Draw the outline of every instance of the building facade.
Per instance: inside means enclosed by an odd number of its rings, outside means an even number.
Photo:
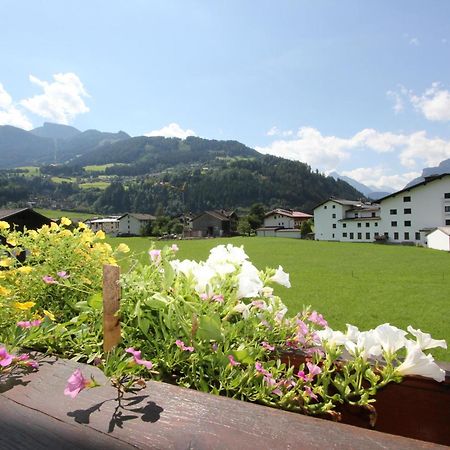
[[[282,209],[275,209],[265,214],[264,221],[264,228],[274,228],[278,227],[282,228],[289,229],[299,228],[302,222],[310,219],[314,216],[299,211],[295,211]]]
[[[148,214],[131,213],[127,213],[119,218],[118,233],[120,235],[142,236],[145,230],[152,221],[156,220],[155,216]]]

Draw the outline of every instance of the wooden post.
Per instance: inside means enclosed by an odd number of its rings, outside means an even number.
[[[118,313],[120,306],[120,288],[119,283],[120,269],[118,266],[108,265],[104,265],[103,269],[103,347],[105,352],[107,352],[114,348],[121,340],[121,333],[120,320]]]

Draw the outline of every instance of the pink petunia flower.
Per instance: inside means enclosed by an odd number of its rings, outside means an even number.
[[[134,362],[139,365],[143,365],[145,367],[150,370],[153,366],[153,362],[145,360],[141,358],[141,351],[135,350],[133,347],[126,349],[126,352],[132,354],[134,359]]]
[[[317,311],[313,310],[308,319],[311,322],[315,323],[320,326],[325,327],[329,326],[328,325],[328,322],[323,318],[322,314],[317,313]]]
[[[0,347],[0,366],[2,367],[6,367],[10,365],[12,363],[13,359],[13,355],[12,355],[7,352],[6,347]]]
[[[57,272],[57,275],[61,278],[66,279],[70,277],[70,275],[65,271],[61,271]]]
[[[260,362],[256,362],[255,365],[255,367],[256,371],[263,375],[264,375],[264,377],[272,378],[272,374],[264,368]]]
[[[194,352],[194,347],[190,346],[186,346],[184,342],[180,340],[176,340],[175,343],[182,351]]]
[[[23,365],[31,367],[35,369],[36,369],[40,366],[39,365],[37,362],[37,361],[30,359],[30,355],[28,354],[20,354],[16,359],[16,361]]]
[[[36,319],[38,320],[26,321],[21,321],[17,322],[17,326],[28,329],[33,327],[37,327],[41,325],[42,321],[43,320]]]
[[[159,263],[161,259],[161,250],[155,249],[151,250],[150,249],[149,253],[151,261],[155,263]]]
[[[308,369],[308,373],[306,375],[303,370],[299,370],[297,374],[298,377],[307,382],[308,381],[312,381],[314,377],[314,376],[319,375],[322,371],[320,367],[312,363],[308,362],[306,364]]]
[[[75,398],[79,393],[79,392],[87,387],[91,384],[90,380],[87,380],[83,375],[80,369],[76,369],[68,379],[66,387],[64,391],[64,395],[70,396],[71,398]]]
[[[207,293],[203,293],[199,294],[200,299],[204,301],[208,301],[209,299],[209,297]]]
[[[179,246],[178,248],[177,244],[172,244],[170,248],[171,248],[172,251],[177,252],[179,250]]]
[[[268,343],[269,342],[264,341],[262,343],[261,341],[261,346],[265,349],[269,351],[274,351],[275,349],[276,348]]]
[[[317,401],[318,399],[317,395],[315,394],[309,386],[305,386],[304,389],[307,395],[311,398]]]
[[[232,354],[228,355],[229,362],[231,366],[238,366],[242,363],[237,362],[234,358]]]
[[[212,300],[218,303],[223,303],[224,301],[224,296],[220,294],[216,294],[218,295],[213,295]]]
[[[42,280],[47,284],[54,284],[58,282],[51,276],[47,275],[46,275],[42,277]]]

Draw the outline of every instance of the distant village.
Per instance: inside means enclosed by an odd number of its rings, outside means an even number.
[[[256,229],[256,236],[267,237],[307,238],[319,241],[358,242],[374,242],[425,246],[436,249],[450,251],[450,173],[427,177],[424,181],[388,195],[374,202],[357,201],[344,199],[330,198],[315,206],[313,215],[304,212],[278,208],[265,213],[262,226]],[[213,210],[193,215],[183,215],[178,218],[180,234],[172,234],[161,238],[211,238],[237,235],[239,218],[235,211]],[[151,214],[125,213],[127,214],[90,219],[84,222],[94,231],[101,230],[111,236],[140,236],[157,218]],[[14,210],[0,210],[0,219],[20,227],[34,228],[50,222],[50,219],[39,214],[30,208]],[[306,222],[313,223],[313,232],[301,226]]]

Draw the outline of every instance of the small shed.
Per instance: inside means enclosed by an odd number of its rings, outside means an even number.
[[[450,251],[450,226],[443,227],[437,227],[427,235],[427,246],[430,248],[439,250]]]
[[[24,228],[29,229],[36,229],[40,228],[44,225],[49,225],[52,221],[51,219],[35,211],[31,208],[23,208],[21,209],[0,209],[0,221],[6,222],[10,224],[11,228],[16,228],[15,229],[23,232]]]

